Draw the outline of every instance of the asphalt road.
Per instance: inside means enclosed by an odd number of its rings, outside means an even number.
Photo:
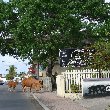
[[[27,93],[23,93],[21,89],[21,87],[22,86],[18,85],[15,92],[9,92],[8,89],[7,85],[0,85],[0,110],[44,110],[39,104],[33,97],[34,96],[30,95],[27,91]]]

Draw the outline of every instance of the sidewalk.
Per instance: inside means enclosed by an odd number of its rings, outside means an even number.
[[[56,93],[54,92],[40,92],[38,93],[33,93],[34,98],[38,101],[41,106],[46,110],[109,110],[108,107],[109,104],[110,106],[110,96],[97,98],[93,98],[91,99],[92,98],[84,99],[85,98],[77,100],[74,101],[70,99],[66,98],[58,97]]]
[[[41,93],[34,93],[33,95],[34,97],[40,104],[45,110],[87,110],[87,109],[80,105],[75,102],[74,103],[71,99],[59,97],[57,95],[55,92],[43,92]]]

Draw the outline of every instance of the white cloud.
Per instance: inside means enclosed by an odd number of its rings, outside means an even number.
[[[5,2],[9,2],[9,0],[2,0]]]
[[[109,3],[110,1],[110,0],[105,0],[106,3]]]

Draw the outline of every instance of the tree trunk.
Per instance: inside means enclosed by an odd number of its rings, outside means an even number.
[[[55,90],[56,90],[56,78],[53,74],[52,76],[52,70],[54,66],[54,64],[52,60],[50,60],[47,70],[47,76],[51,78],[52,87],[52,91]]]
[[[54,61],[50,60],[47,68],[47,76],[50,77],[52,76],[52,70],[54,66],[53,62]]]

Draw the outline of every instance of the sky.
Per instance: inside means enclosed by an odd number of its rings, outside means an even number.
[[[0,75],[1,73],[4,77],[5,74],[8,74],[8,71],[5,70],[10,68],[8,67],[12,65],[13,65],[17,68],[16,71],[18,73],[22,72],[26,72],[27,74],[28,70],[28,67],[29,69],[30,65],[28,65],[28,60],[25,60],[24,63],[21,59],[17,60],[17,59],[13,57],[8,55],[4,56],[0,55]]]
[[[110,2],[110,0],[105,0],[105,2]]]

